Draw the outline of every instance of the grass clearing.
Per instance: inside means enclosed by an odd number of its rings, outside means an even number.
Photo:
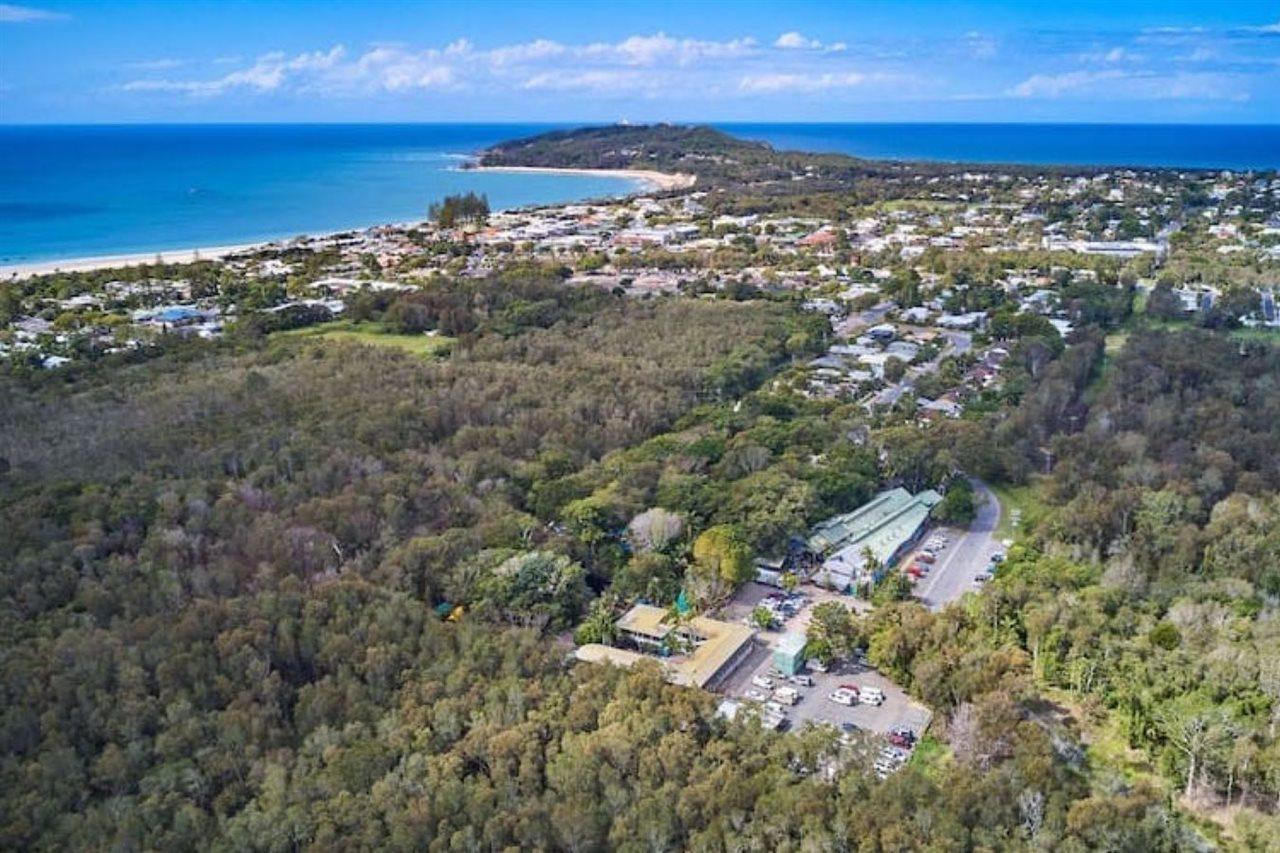
[[[1229,332],[1232,339],[1244,342],[1258,342],[1270,344],[1280,344],[1280,329],[1274,328],[1257,327],[1251,328],[1243,327]]]
[[[323,339],[345,341],[396,348],[415,355],[432,358],[445,356],[454,342],[453,338],[420,334],[404,334],[387,331],[382,325],[375,323],[354,323],[347,321],[338,321],[279,333],[285,337],[308,339]]]
[[[1041,497],[1038,477],[1034,477],[1027,484],[1018,486],[1003,484],[990,486],[1001,502],[1001,512],[1000,521],[996,529],[996,538],[1001,539],[1016,539],[1018,533],[1037,522],[1047,512],[1047,506]]]
[[[951,756],[950,750],[945,743],[932,735],[926,734],[920,739],[912,753],[908,763],[915,768],[930,776],[934,775],[941,771],[950,760]]]

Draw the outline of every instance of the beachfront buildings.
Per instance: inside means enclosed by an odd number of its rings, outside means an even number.
[[[932,488],[914,495],[899,486],[882,492],[866,504],[849,513],[831,518],[816,526],[806,543],[808,550],[822,562],[812,577],[815,582],[836,590],[845,591],[867,583],[877,582],[887,568],[891,567],[918,541],[926,526],[931,510],[943,498]]]

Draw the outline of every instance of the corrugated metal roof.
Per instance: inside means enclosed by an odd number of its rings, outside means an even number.
[[[882,565],[890,561],[902,546],[913,537],[927,519],[930,511],[942,498],[936,491],[930,489],[913,496],[904,488],[895,488],[883,492],[859,509],[818,524],[808,542],[810,549],[827,557],[823,569],[835,586],[847,585],[839,583],[847,577],[850,584],[866,563],[865,555],[868,551]]]

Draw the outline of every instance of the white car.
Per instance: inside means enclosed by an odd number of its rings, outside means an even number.
[[[744,697],[749,700],[757,702],[765,702],[769,697],[762,691],[754,689],[749,689],[744,692]]]
[[[784,716],[785,717],[786,712],[784,707],[779,703],[775,701],[769,701],[764,704],[765,709],[772,714]]]
[[[771,678],[757,675],[752,678],[751,682],[754,686],[768,690],[772,690],[774,684]]]
[[[864,688],[860,693],[858,698],[861,703],[867,705],[880,706],[885,700],[884,695],[877,690]]]
[[[828,698],[835,703],[847,706],[853,706],[858,698],[857,694],[842,688],[840,688],[830,693]]]

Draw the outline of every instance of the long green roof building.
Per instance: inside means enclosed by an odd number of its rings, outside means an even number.
[[[831,518],[815,526],[807,542],[809,550],[824,560],[815,575],[815,580],[836,589],[847,589],[858,582],[878,580],[883,569],[892,566],[918,539],[925,526],[932,508],[943,499],[932,488],[914,495],[899,486],[882,492],[868,503],[849,513]],[[868,550],[882,569],[874,571],[865,558]]]

